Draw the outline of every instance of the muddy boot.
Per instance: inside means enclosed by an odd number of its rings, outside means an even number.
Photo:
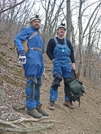
[[[44,111],[42,107],[42,103],[41,105],[39,105],[36,107],[37,111],[43,115],[44,116],[49,116],[49,114]]]
[[[64,103],[64,105],[70,108],[70,109],[74,109],[75,108],[73,104],[71,104],[73,103],[68,100],[67,99]]]
[[[40,114],[36,109],[30,109],[32,110],[28,110],[27,113],[29,115],[35,118],[41,118],[42,116],[41,112]]]
[[[55,110],[54,101],[50,101],[50,105],[49,108],[50,110],[54,110],[54,108]]]

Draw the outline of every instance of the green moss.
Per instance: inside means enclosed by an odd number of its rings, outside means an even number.
[[[6,56],[6,53],[2,51],[0,53],[2,56]]]
[[[6,93],[5,92],[3,88],[2,90],[0,86],[0,99],[2,99],[6,97]]]
[[[7,76],[2,76],[2,80],[6,82],[7,83],[8,83],[17,87],[19,86],[20,87],[25,88],[25,83],[24,85],[21,81],[21,83],[15,79],[11,78]]]

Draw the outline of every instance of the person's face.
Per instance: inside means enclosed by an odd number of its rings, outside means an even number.
[[[64,35],[66,31],[66,29],[64,28],[60,28],[57,30],[57,34],[60,36],[64,36]]]
[[[34,26],[37,30],[40,28],[41,21],[37,19],[33,20],[30,24],[32,25],[30,26]]]

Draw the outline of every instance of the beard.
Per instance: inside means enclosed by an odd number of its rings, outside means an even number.
[[[39,30],[39,28],[36,28],[36,30]]]
[[[39,30],[40,28],[40,26],[38,25],[33,26],[37,29],[35,30]]]

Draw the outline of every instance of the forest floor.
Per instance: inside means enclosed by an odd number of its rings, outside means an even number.
[[[63,82],[62,80],[61,85],[59,88],[59,95],[55,105],[55,110],[49,110],[49,89],[51,85],[52,79],[52,65],[47,56],[45,55],[44,54],[45,60],[45,72],[43,76],[43,84],[41,88],[41,101],[45,110],[49,113],[49,117],[44,117],[40,119],[37,119],[33,118],[26,114],[25,101],[26,96],[25,95],[25,88],[26,80],[23,75],[23,70],[22,66],[17,63],[17,56],[14,52],[13,48],[12,47],[10,48],[6,46],[1,46],[0,51],[0,134],[54,134],[101,134],[101,87],[99,87],[92,82],[83,77],[79,79],[82,81],[85,88],[86,92],[81,98],[81,103],[79,108],[79,102],[74,102],[73,104],[75,105],[75,109],[70,109],[67,107],[63,105],[64,101]]]

